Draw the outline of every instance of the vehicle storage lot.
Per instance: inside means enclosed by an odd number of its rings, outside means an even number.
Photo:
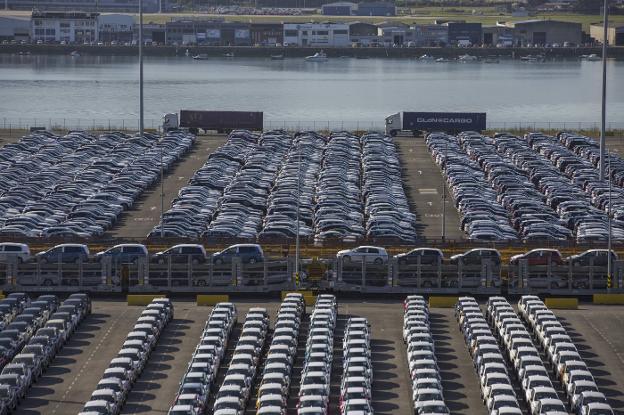
[[[43,376],[29,391],[16,413],[21,414],[77,414],[88,399],[112,357],[116,354],[143,307],[127,306],[124,301],[97,301],[93,301],[93,312],[78,329],[70,341],[57,356]],[[406,351],[401,338],[403,309],[400,300],[378,301],[339,300],[332,379],[331,410],[338,404],[339,382],[342,365],[342,334],[347,317],[353,316],[368,318],[372,328],[371,348],[375,379],[373,386],[373,404],[376,414],[411,414],[411,390],[405,355]],[[196,306],[194,302],[174,300],[175,318],[166,328],[142,375],[134,386],[122,413],[127,414],[154,414],[165,413],[174,398],[181,378],[202,330],[211,308]],[[559,310],[555,311],[574,340],[616,413],[624,412],[624,306],[605,306],[581,305],[579,310]],[[432,308],[430,312],[431,319],[430,326],[436,345],[436,355],[442,375],[446,403],[453,414],[479,414],[487,412],[480,399],[478,381],[452,309]],[[280,301],[236,301],[239,312],[239,326],[251,306],[267,306],[273,324]],[[289,413],[294,413],[295,399],[289,399]],[[246,413],[255,413],[253,396]],[[296,362],[301,362],[303,349],[299,348]],[[295,379],[301,366],[295,363]],[[298,382],[293,382],[290,395],[294,398],[293,388]],[[241,331],[234,329],[235,336]]]
[[[187,184],[192,175],[204,164],[210,154],[226,141],[227,136],[223,135],[199,136],[192,150],[181,159],[164,178],[163,192],[165,210],[169,209],[172,200],[178,196],[178,191]],[[145,192],[139,200],[132,208],[124,213],[117,224],[110,232],[114,237],[129,238],[144,238],[160,220],[161,201],[160,197],[161,189],[159,184]]]

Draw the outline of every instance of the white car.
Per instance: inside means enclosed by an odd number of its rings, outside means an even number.
[[[364,261],[365,263],[382,264],[387,263],[388,259],[388,254],[384,247],[366,246],[360,246],[349,250],[342,250],[337,252],[337,259],[341,260],[345,263],[349,263],[351,262],[356,263]]]

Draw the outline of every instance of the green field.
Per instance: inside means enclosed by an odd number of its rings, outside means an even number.
[[[200,18],[221,18],[227,21],[250,22],[307,22],[336,21],[359,21],[375,23],[387,21],[396,21],[409,24],[418,23],[432,23],[435,19],[462,20],[469,22],[479,22],[485,25],[492,25],[499,21],[515,21],[532,19],[556,20],[581,23],[584,31],[589,32],[589,24],[602,21],[600,15],[588,15],[572,13],[540,13],[524,18],[513,17],[509,14],[501,13],[492,7],[471,8],[467,7],[422,7],[420,8],[412,8],[412,14],[393,17],[332,16],[313,15],[295,16],[274,16],[238,15],[190,14],[189,13],[169,14],[144,14],[144,22],[163,23],[172,19],[178,19],[187,17]],[[21,11],[0,11],[0,15],[30,16],[30,12]],[[624,15],[614,15],[609,18],[611,23],[624,23]]]

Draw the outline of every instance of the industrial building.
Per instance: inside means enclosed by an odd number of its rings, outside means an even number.
[[[138,12],[139,0],[5,0],[4,3],[9,10],[31,10],[62,11],[73,11],[78,10],[84,12]],[[143,11],[149,13],[158,12],[161,0],[143,0]]]
[[[373,46],[377,46],[379,42],[378,31],[377,25],[369,23],[363,22],[353,22],[349,24],[350,38],[352,45],[366,47]]]
[[[607,44],[611,46],[624,46],[624,24],[610,24],[607,30],[607,38],[608,40]],[[590,35],[595,41],[600,43],[604,43],[604,31],[602,23],[598,23],[590,25]]]
[[[98,24],[99,40],[106,43],[115,42],[125,43],[128,42],[132,42],[133,38],[134,19],[131,15],[117,14],[106,14],[104,15],[100,15],[98,19]]]
[[[98,24],[99,13],[83,12],[45,12],[33,11],[31,23],[31,38],[33,41],[79,43],[88,43],[99,41]]]
[[[0,16],[0,41],[28,41],[30,38],[31,21],[29,18],[13,17],[6,17]]]
[[[385,2],[364,2],[360,3],[344,2],[337,2],[333,3],[324,4],[321,8],[322,15],[335,16],[396,16],[396,7],[393,3]]]
[[[269,46],[275,46],[283,43],[283,25],[280,23],[257,23],[250,25],[251,45]]]
[[[453,46],[464,46],[477,45],[481,44],[482,36],[482,23],[450,22],[444,23],[448,28],[448,43]]]
[[[297,46],[326,47],[345,47],[350,45],[349,25],[345,23],[284,23],[284,45]]]
[[[221,20],[197,19],[181,19],[179,20],[171,20],[165,24],[166,40],[166,44],[177,45],[189,45],[224,46],[251,46],[250,26],[249,24],[233,22],[225,22]]]
[[[350,2],[338,2],[325,4],[321,7],[321,14],[329,16],[349,16],[354,15],[357,7],[357,4]]]
[[[396,7],[393,3],[385,2],[363,2],[358,4],[355,10],[355,15],[360,16],[396,16]]]
[[[537,45],[541,46],[557,44],[564,45],[564,43],[577,45],[582,43],[582,27],[581,23],[577,23],[548,20],[525,20],[527,21],[507,22],[506,26],[514,29],[514,41],[517,46]]]
[[[482,32],[483,38],[481,43],[486,46],[508,47],[512,47],[514,44],[514,30],[511,28],[504,25],[495,25],[491,26],[482,26]]]
[[[416,25],[412,27],[413,35],[412,41],[414,42],[414,46],[419,47],[442,47],[447,45],[449,41],[448,34],[448,27],[444,25],[430,24],[426,24],[424,25]]]

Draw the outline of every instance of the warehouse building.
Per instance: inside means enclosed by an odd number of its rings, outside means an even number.
[[[79,10],[83,12],[138,12],[139,0],[5,0],[5,4],[9,10],[31,10],[36,9],[50,11],[72,11]],[[149,13],[158,12],[160,0],[143,0],[143,11]]]
[[[355,10],[358,6],[354,3],[350,2],[337,2],[333,3],[324,4],[321,8],[321,14],[329,16],[349,16],[353,15]]]
[[[128,42],[132,42],[133,38],[134,19],[131,15],[117,14],[106,14],[99,16],[98,23],[99,40],[106,43],[115,42],[119,42],[123,43]]]
[[[566,43],[578,45],[582,43],[582,27],[581,23],[577,23],[548,20],[526,20],[528,21],[506,22],[507,26],[514,29],[514,39],[517,46],[537,45],[541,46],[557,44],[562,45]]]
[[[45,12],[33,11],[31,22],[31,38],[33,41],[79,43],[86,43],[95,42],[99,41],[98,24],[99,13],[83,12]]]
[[[378,27],[378,36],[380,40],[380,43],[387,47],[407,45],[412,39],[413,33],[408,26],[398,22],[384,22],[377,25]]]
[[[350,38],[352,45],[366,47],[372,46],[376,46],[379,44],[378,29],[377,25],[369,23],[363,22],[353,22],[349,24]]]
[[[416,25],[411,28],[413,32],[413,46],[420,47],[442,47],[447,45],[449,41],[448,34],[448,26],[435,24],[429,24],[425,25]]]
[[[608,45],[613,46],[624,46],[624,24],[610,24],[607,29],[607,33]],[[593,24],[590,27],[590,35],[596,42],[603,43],[604,41],[604,34],[603,23]]]
[[[251,43],[254,45],[267,46],[274,46],[283,44],[283,25],[280,23],[255,23],[250,26]]]
[[[333,47],[345,47],[350,45],[349,25],[345,23],[284,23],[284,46]]]
[[[4,17],[0,16],[0,41],[14,41],[27,41],[30,39],[31,25],[31,21],[29,18],[11,17]]]
[[[363,2],[358,4],[355,10],[355,15],[362,16],[396,16],[396,7],[393,3],[385,2]]]
[[[445,23],[448,28],[448,43],[453,46],[468,46],[481,44],[482,36],[482,23],[451,22]]]
[[[483,26],[482,31],[483,35],[482,44],[486,46],[511,47],[515,44],[514,39],[514,31],[513,29],[503,25],[495,25],[493,26]]]

